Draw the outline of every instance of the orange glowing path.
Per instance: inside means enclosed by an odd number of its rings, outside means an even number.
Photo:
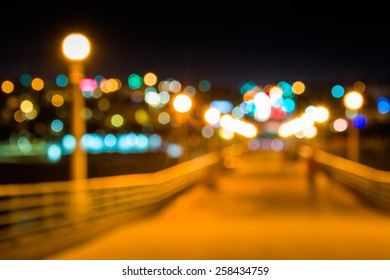
[[[167,260],[181,259],[185,260],[204,259],[266,259],[287,260],[298,259],[390,259],[390,215],[367,204],[345,188],[320,173],[314,178],[314,183],[310,183],[306,176],[306,165],[302,162],[286,162],[281,153],[265,152],[257,152],[244,155],[241,159],[242,163],[238,169],[221,174],[218,179],[216,188],[212,189],[200,184],[189,190],[157,213],[147,218],[122,225],[105,234],[81,245],[48,257],[47,259],[63,259],[144,260],[153,259]]]

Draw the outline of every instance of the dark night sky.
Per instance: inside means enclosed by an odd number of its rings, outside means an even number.
[[[147,10],[147,5],[109,6],[108,4],[87,9],[66,9],[61,12],[24,13],[18,17],[2,18],[0,22],[2,26],[2,38],[0,46],[0,77],[11,78],[27,73],[49,79],[67,71],[67,62],[61,51],[62,39],[71,32],[81,32],[88,36],[92,44],[92,52],[85,64],[87,76],[101,74],[107,77],[118,77],[124,80],[131,73],[143,74],[149,71],[154,71],[160,79],[175,78],[185,84],[193,84],[205,78],[218,85],[237,86],[243,81],[253,81],[261,85],[275,83],[281,80],[311,82],[324,81],[328,82],[361,80],[369,82],[381,82],[390,80],[390,62],[388,20],[379,17],[374,20],[359,16],[342,17],[338,19],[306,17],[304,13],[288,17],[283,13],[275,13],[275,18],[262,16],[271,12],[266,10],[255,10],[250,4],[225,7],[220,0],[219,5],[212,6],[189,4],[178,7],[171,2],[166,2],[151,10]],[[228,8],[225,12],[221,7]]]

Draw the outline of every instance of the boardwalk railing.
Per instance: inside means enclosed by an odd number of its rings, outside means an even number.
[[[109,177],[95,178],[79,181],[54,182],[44,183],[0,185],[0,259],[38,259],[59,250],[83,241],[98,233],[117,225],[135,218],[144,216],[159,207],[179,193],[194,184],[209,177],[220,164],[220,156],[219,152],[213,152],[163,170],[154,173],[122,175]]]
[[[311,173],[310,169],[315,169],[319,168],[325,171],[330,176],[345,185],[376,205],[386,210],[390,210],[390,172],[376,169],[335,155],[319,150],[315,150],[308,146],[304,146],[299,150],[299,155],[307,159],[309,164],[308,169]]]

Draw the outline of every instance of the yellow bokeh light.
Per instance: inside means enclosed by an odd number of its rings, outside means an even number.
[[[106,79],[102,80],[99,86],[100,86],[101,91],[105,93],[109,93],[117,91],[122,87],[122,84],[120,80],[115,78],[109,78],[111,79]]]
[[[154,73],[150,72],[144,75],[144,81],[145,85],[150,86],[154,86],[157,82],[157,77]]]
[[[304,83],[300,81],[297,81],[292,84],[292,90],[295,94],[299,95],[303,93],[305,90],[305,85]]]
[[[51,102],[53,106],[58,107],[62,106],[64,103],[64,99],[61,95],[57,94],[56,94],[52,96]]]
[[[23,113],[28,113],[34,110],[32,109],[34,108],[33,103],[29,100],[25,100],[21,102],[20,107],[20,108]]]
[[[121,127],[124,123],[124,119],[120,114],[116,114],[111,117],[111,124],[115,127]]]
[[[39,91],[43,89],[44,87],[44,81],[40,78],[34,78],[31,83],[31,86],[34,90]]]
[[[1,88],[4,93],[9,94],[13,92],[14,88],[14,84],[10,81],[7,80],[2,83]]]

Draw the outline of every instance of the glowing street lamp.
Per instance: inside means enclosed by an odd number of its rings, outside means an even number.
[[[347,157],[351,160],[358,162],[359,160],[359,130],[351,123],[350,127],[348,128],[347,147]],[[343,100],[346,107],[348,110],[355,111],[356,115],[358,110],[362,107],[363,103],[363,95],[356,91],[352,91],[350,92],[349,92],[345,95]]]
[[[173,101],[173,105],[175,110],[180,113],[185,113],[189,111],[191,109],[192,105],[192,101],[190,97],[188,95],[184,94],[180,94],[176,96]]]
[[[63,54],[71,61],[69,69],[69,81],[72,87],[72,102],[71,125],[71,134],[75,137],[76,145],[71,157],[71,180],[80,180],[88,177],[87,155],[81,145],[81,140],[86,131],[86,122],[82,115],[85,107],[85,101],[80,89],[79,85],[84,77],[84,69],[83,60],[88,57],[90,50],[90,42],[83,34],[77,33],[73,33],[64,38],[62,46]]]
[[[217,109],[212,107],[208,109],[207,109],[205,113],[204,112],[204,117],[205,121],[209,124],[214,125],[218,123],[221,117],[221,112]]]
[[[186,159],[188,155],[185,151],[188,149],[186,148],[187,142],[188,131],[186,123],[188,117],[188,113],[191,109],[193,104],[191,97],[186,94],[182,93],[176,96],[173,100],[173,107],[176,113],[176,117],[180,127],[179,134],[179,142],[181,142],[181,146],[183,151],[182,156],[182,161]]]
[[[315,122],[315,124],[318,124],[317,131],[313,131],[313,133],[318,136],[317,137],[318,148],[322,149],[326,148],[326,131],[325,127],[321,127],[321,124],[326,124],[329,118],[329,111],[326,107],[322,106],[319,106],[314,108],[312,114],[314,115],[312,116]]]

